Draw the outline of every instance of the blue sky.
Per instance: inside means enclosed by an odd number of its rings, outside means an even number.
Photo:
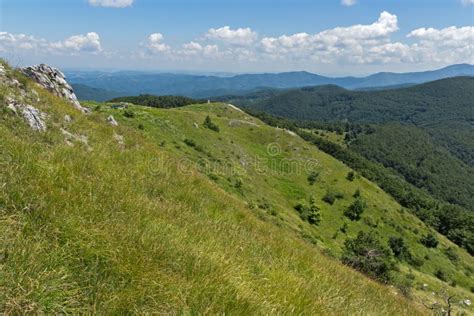
[[[182,70],[208,72],[212,71],[245,72],[304,70],[326,74],[365,74],[378,71],[403,71],[429,69],[462,62],[473,63],[474,17],[474,0],[434,0],[428,1],[386,0],[239,0],[0,0],[0,55],[14,63],[27,64],[45,62],[64,68],[111,69],[135,69],[165,71]]]

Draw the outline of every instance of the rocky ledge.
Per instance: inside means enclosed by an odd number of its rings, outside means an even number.
[[[82,107],[77,98],[72,88],[68,83],[65,76],[61,71],[57,69],[44,64],[23,68],[21,70],[23,74],[24,74],[54,94],[69,101],[74,107],[85,113],[90,111],[86,108]]]

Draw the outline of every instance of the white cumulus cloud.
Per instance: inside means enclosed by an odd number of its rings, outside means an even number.
[[[134,2],[134,0],[88,0],[88,3],[93,6],[100,7],[120,8],[123,8],[131,6]]]
[[[30,51],[39,54],[49,54],[76,55],[82,53],[88,53],[97,54],[102,52],[102,49],[99,35],[94,32],[90,32],[84,35],[74,35],[62,41],[52,42],[29,35],[21,34],[14,34],[6,32],[0,32],[0,51],[15,52],[21,53]]]
[[[474,45],[474,26],[458,27],[453,26],[442,29],[428,28],[422,28],[416,29],[410,32],[407,37],[417,41],[416,43],[412,44],[410,48],[412,52],[413,58],[417,61],[427,59],[436,62],[454,63],[461,62],[465,62],[474,63],[474,57],[473,53]]]
[[[163,41],[164,40],[164,36],[160,33],[154,33],[149,35],[148,40],[146,46],[150,53],[162,53],[166,52],[170,50],[170,46],[166,45]]]
[[[216,29],[213,28],[209,29],[206,35],[206,38],[215,40],[219,40],[230,44],[245,45],[249,45],[253,43],[258,37],[257,33],[250,28],[244,28],[232,29],[228,26],[226,26]]]
[[[300,33],[289,35],[284,35],[277,37],[265,37],[260,42],[262,51],[267,54],[272,58],[283,58],[289,56],[292,58],[310,58],[313,60],[321,62],[334,62],[338,60],[355,63],[371,62],[375,62],[373,54],[368,54],[369,51],[378,46],[384,45],[389,42],[389,35],[398,30],[398,21],[397,16],[383,11],[376,22],[366,25],[356,25],[345,27],[338,27],[320,32],[316,34]]]
[[[85,35],[75,35],[68,38],[63,41],[58,42],[50,44],[50,47],[59,51],[78,53],[78,52],[97,53],[101,52],[102,50],[100,39],[98,34],[94,32],[90,32]]]

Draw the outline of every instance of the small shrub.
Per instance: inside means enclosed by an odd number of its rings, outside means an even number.
[[[366,203],[362,199],[358,198],[344,211],[344,215],[353,221],[357,221],[360,220],[362,214],[366,208]]]
[[[211,180],[216,181],[218,180],[218,176],[212,173],[209,173],[208,176]]]
[[[442,281],[445,281],[445,283],[448,279],[446,274],[443,270],[439,269],[435,272],[435,276]]]
[[[138,129],[143,130],[145,129],[144,125],[140,123],[138,126]]]
[[[438,244],[438,240],[436,238],[432,233],[428,233],[425,237],[424,235],[420,240],[420,241],[425,247],[430,248],[436,248]]]
[[[125,118],[126,117],[129,118],[133,118],[135,117],[135,113],[131,110],[130,109],[126,109],[123,114]]]
[[[346,177],[347,180],[352,181],[354,180],[355,176],[354,172],[352,171],[348,172],[348,173]]]
[[[263,198],[258,205],[259,208],[263,210],[264,210],[270,214],[270,215],[275,216],[277,215],[277,213],[274,208],[272,204],[267,200],[264,198]]]
[[[294,209],[298,211],[302,220],[306,221],[311,224],[315,225],[319,224],[321,220],[321,216],[319,207],[316,205],[316,201],[312,196],[309,200],[309,205],[304,202],[299,202],[295,205]]]
[[[190,139],[184,139],[184,143],[190,147],[194,147],[193,148],[197,146],[196,142],[194,140]]]
[[[327,192],[325,196],[321,199],[325,202],[331,205],[333,205],[336,200],[336,197],[334,193],[332,192]]]
[[[220,130],[219,126],[212,122],[212,121],[209,115],[207,115],[203,123],[203,126],[207,128],[216,132],[219,132]]]
[[[393,253],[396,258],[409,261],[412,257],[407,245],[406,244],[403,238],[399,237],[390,237],[388,243],[389,246]]]
[[[316,182],[319,176],[319,172],[315,171],[314,171],[310,172],[310,173],[307,178],[309,185],[314,185]]]
[[[357,198],[361,197],[361,193],[359,189],[357,189],[353,195],[354,198]]]
[[[367,233],[360,231],[356,238],[345,240],[342,258],[342,262],[347,265],[367,275],[372,278],[382,282],[387,283],[391,280],[391,272],[394,266],[390,259],[390,251],[382,245],[377,235],[372,231]]]
[[[235,181],[234,186],[237,189],[241,189],[243,185],[243,181],[239,178],[238,177]]]

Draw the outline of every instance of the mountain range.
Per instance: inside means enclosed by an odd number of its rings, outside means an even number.
[[[458,64],[431,71],[404,73],[393,73],[383,72],[364,77],[343,77],[335,78],[323,76],[303,71],[299,72],[252,74],[244,74],[227,77],[164,73],[153,73],[128,71],[110,72],[96,72],[72,71],[66,72],[69,81],[76,90],[79,99],[102,101],[111,95],[114,97],[144,94],[163,95],[176,95],[200,98],[211,98],[215,96],[234,94],[244,94],[270,88],[283,89],[332,84],[348,89],[357,89],[414,84],[426,82],[456,76],[474,76],[474,66],[467,64]]]

